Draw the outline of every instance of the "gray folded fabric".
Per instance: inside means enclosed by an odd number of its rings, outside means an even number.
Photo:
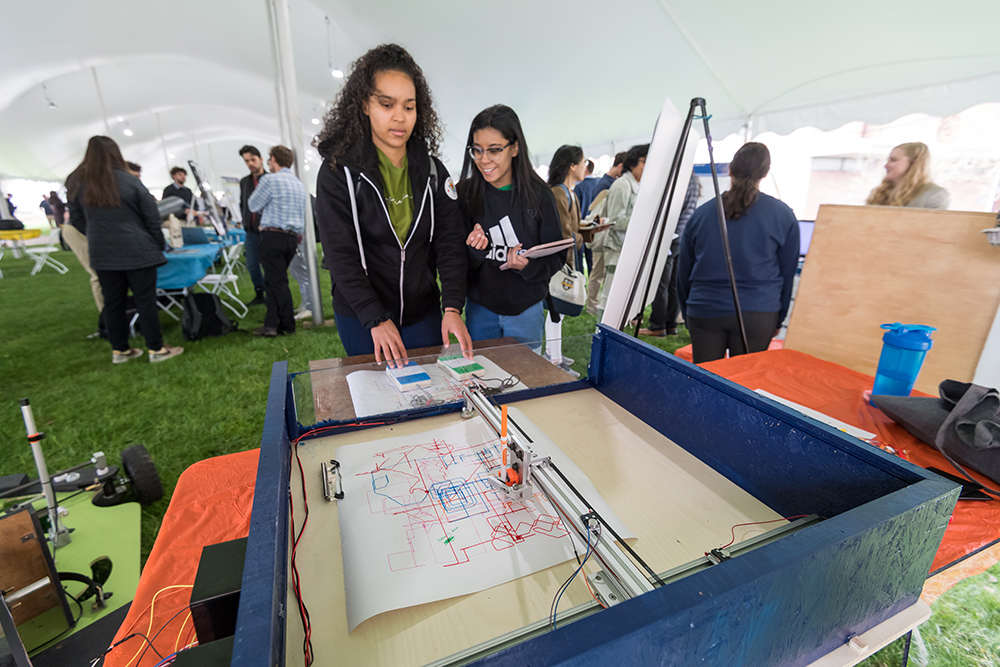
[[[941,452],[964,476],[969,476],[962,466],[970,468],[988,477],[1000,486],[1000,394],[997,390],[969,383],[946,380],[939,387],[940,398],[885,396],[872,396],[872,401],[888,416],[917,438]]]

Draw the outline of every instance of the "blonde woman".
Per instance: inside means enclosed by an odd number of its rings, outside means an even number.
[[[929,172],[929,148],[921,142],[899,144],[892,150],[885,165],[886,175],[881,184],[872,190],[866,202],[867,205],[892,206],[943,210],[948,208],[949,196],[946,190],[930,181]]]

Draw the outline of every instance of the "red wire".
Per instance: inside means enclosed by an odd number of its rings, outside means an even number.
[[[758,525],[772,523],[783,521],[789,521],[808,516],[810,515],[803,514],[790,517],[766,521],[742,523],[734,525],[731,529],[731,541],[719,548],[724,549],[732,545],[735,541],[735,528],[743,526]],[[707,551],[705,555],[708,555]]]
[[[291,566],[293,587],[303,624],[304,636],[304,657],[305,667],[309,667],[313,661],[311,638],[311,623],[308,612],[302,597],[300,579],[296,561],[297,548],[306,528],[309,516],[309,510],[304,471],[298,452],[298,443],[306,436],[347,426],[347,423],[310,429],[291,442],[290,453],[290,465],[293,454],[299,468],[303,495],[304,517],[302,525],[296,536],[294,521],[294,504],[293,495],[289,492],[289,502],[291,530],[294,537],[292,546],[290,562]],[[384,425],[394,423],[389,421],[363,422],[353,425],[366,426]]]

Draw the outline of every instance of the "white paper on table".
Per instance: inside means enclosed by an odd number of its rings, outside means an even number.
[[[477,592],[545,569],[574,558],[571,538],[548,501],[538,491],[529,503],[507,503],[482,477],[499,473],[499,441],[480,417],[444,428],[417,434],[340,447],[335,454],[342,470],[344,497],[337,504],[340,528],[349,632],[378,613]],[[508,415],[533,440],[532,447],[538,456],[549,456],[586,499],[624,539],[633,537],[579,468],[519,410],[510,407]]]
[[[403,392],[396,387],[385,371],[357,371],[346,375],[355,412],[357,418],[389,413],[462,400],[463,382],[449,375],[435,363],[421,364],[421,368],[431,377],[431,386],[419,387]],[[483,355],[475,355],[473,359],[485,368],[482,379],[502,381],[511,375]],[[529,388],[519,381],[504,392]],[[496,387],[499,382],[487,381],[487,386]]]

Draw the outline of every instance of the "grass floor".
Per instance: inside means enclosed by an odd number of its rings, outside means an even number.
[[[164,480],[165,499],[142,509],[142,561],[147,557],[179,475],[191,464],[205,458],[259,447],[271,367],[274,361],[288,360],[290,372],[306,370],[309,361],[345,355],[334,326],[304,329],[292,336],[261,340],[246,333],[263,323],[264,308],[256,305],[239,325],[243,332],[192,343],[183,342],[179,323],[161,314],[165,342],[186,347],[183,356],[153,366],[144,359],[112,366],[110,346],[104,339],[85,337],[96,330],[97,316],[86,275],[71,252],[59,252],[56,257],[71,269],[65,276],[48,269],[29,277],[31,261],[12,258],[8,251],[0,264],[4,277],[0,282],[0,417],[0,475],[35,471],[18,404],[20,398],[30,398],[39,430],[48,434],[43,444],[50,471],[86,461],[94,451],[103,451],[116,463],[123,448],[136,443],[147,446]],[[1000,598],[997,594],[998,566],[983,575],[965,581],[934,604],[934,616],[921,630],[929,662],[914,660],[921,657],[916,646],[911,652],[911,663],[946,667],[1000,665]],[[565,320],[563,337],[589,335],[595,330],[596,318],[586,315]],[[862,664],[875,667],[901,664],[899,642]],[[645,340],[670,352],[690,341],[682,327],[680,336]],[[247,300],[253,291],[245,274],[238,285]],[[329,273],[321,272],[321,294],[330,294]],[[141,339],[132,343],[144,348]]]

